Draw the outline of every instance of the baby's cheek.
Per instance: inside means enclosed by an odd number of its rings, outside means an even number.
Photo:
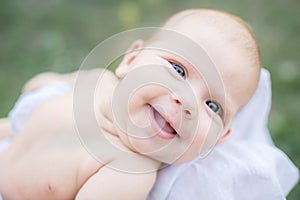
[[[215,121],[214,120],[209,128],[208,134],[205,144],[205,150],[208,150],[212,148],[217,142],[220,137],[220,135],[221,135],[223,131],[223,127],[222,123]]]
[[[216,144],[219,137],[223,130],[223,126],[221,120],[214,119],[210,119],[205,122],[203,120],[201,125],[201,122],[200,124],[197,130],[198,130],[197,137],[195,137],[194,144],[193,146],[198,149],[198,154],[205,154],[205,152],[209,151]]]

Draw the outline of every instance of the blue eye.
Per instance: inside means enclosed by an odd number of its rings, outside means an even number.
[[[175,63],[173,63],[171,62],[172,65],[175,70],[180,76],[185,77],[185,71],[183,67]]]
[[[212,111],[221,116],[222,114],[222,110],[220,106],[217,102],[211,101],[210,100],[206,102],[206,104]]]

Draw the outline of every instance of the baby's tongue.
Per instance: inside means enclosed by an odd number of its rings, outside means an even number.
[[[155,119],[157,122],[160,128],[162,128],[165,132],[172,133],[173,133],[174,130],[166,120],[156,111],[154,111],[154,115]]]

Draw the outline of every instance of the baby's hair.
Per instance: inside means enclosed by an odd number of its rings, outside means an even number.
[[[218,31],[223,35],[224,35],[230,31],[234,33],[228,34],[232,43],[237,45],[243,49],[244,49],[249,53],[249,57],[254,63],[258,69],[261,65],[260,56],[260,50],[255,37],[252,29],[250,25],[240,18],[234,15],[227,13],[223,11],[207,9],[187,9],[189,10],[184,10],[175,14],[169,18],[160,26],[164,29],[168,29],[172,30],[172,27],[176,26],[179,22],[188,17],[195,15],[199,15],[202,17],[199,23],[207,23],[204,25],[213,25],[216,31]],[[154,39],[157,32],[150,37],[146,40],[146,44]]]

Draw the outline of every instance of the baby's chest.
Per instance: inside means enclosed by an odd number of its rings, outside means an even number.
[[[91,176],[99,170],[102,166],[102,164],[98,162],[91,156],[80,146],[72,142],[68,143],[59,141],[44,146],[38,143],[28,151],[23,154],[14,155],[12,159],[8,159],[7,168],[2,170],[7,172],[4,179],[7,179],[7,183],[15,183],[9,188],[13,188],[19,191],[19,187],[23,198],[29,195],[27,199],[36,199],[34,197],[41,195],[41,199],[46,199],[45,197],[54,197],[51,199],[73,199],[77,192],[88,179]]]

